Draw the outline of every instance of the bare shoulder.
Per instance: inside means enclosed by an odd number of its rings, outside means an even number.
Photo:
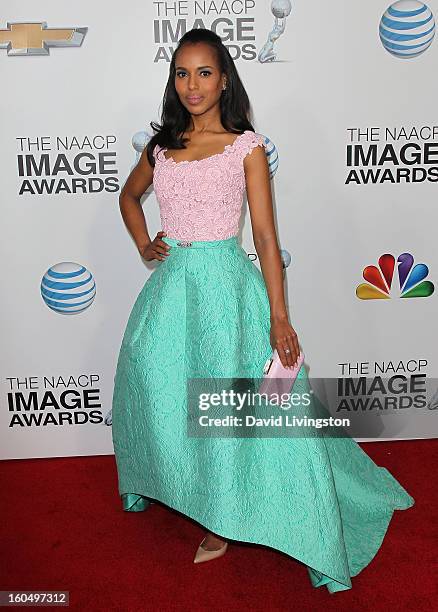
[[[147,155],[147,150],[145,146],[138,162],[131,172],[122,190],[126,194],[132,195],[133,197],[140,198],[152,183],[154,169],[150,164]]]

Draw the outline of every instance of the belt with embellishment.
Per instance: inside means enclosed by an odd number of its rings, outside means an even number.
[[[171,238],[167,236],[163,236],[162,240],[171,246],[186,248],[191,247],[190,251],[194,249],[215,248],[222,248],[235,247],[238,243],[238,239],[236,234],[232,236],[227,238],[222,239],[206,240],[207,241],[199,240],[182,240],[175,238]]]

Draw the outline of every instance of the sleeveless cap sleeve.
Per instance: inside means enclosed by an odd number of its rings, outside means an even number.
[[[253,148],[257,146],[261,146],[265,147],[265,143],[264,136],[260,134],[253,132],[249,130],[246,130],[243,137],[238,139],[236,143],[236,148],[238,154],[243,161],[247,154],[251,153]]]
[[[153,155],[155,159],[161,161],[165,161],[166,159],[164,155],[164,151],[168,149],[158,144],[156,144],[153,150]]]

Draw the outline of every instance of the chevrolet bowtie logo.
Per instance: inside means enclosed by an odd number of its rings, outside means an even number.
[[[46,22],[36,23],[11,23],[7,22],[7,29],[0,29],[0,48],[6,48],[8,55],[48,55],[50,47],[76,47],[81,45],[88,29],[89,28],[48,28]]]

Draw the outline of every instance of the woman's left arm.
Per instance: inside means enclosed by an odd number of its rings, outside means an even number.
[[[300,352],[297,335],[289,321],[285,301],[282,262],[274,222],[273,207],[268,163],[264,148],[256,145],[244,159],[244,166],[247,196],[250,213],[254,245],[258,255],[269,298],[271,315],[270,316],[271,325],[270,340],[272,348],[276,348],[283,366],[293,366],[296,362]],[[288,348],[291,353],[285,353]]]

